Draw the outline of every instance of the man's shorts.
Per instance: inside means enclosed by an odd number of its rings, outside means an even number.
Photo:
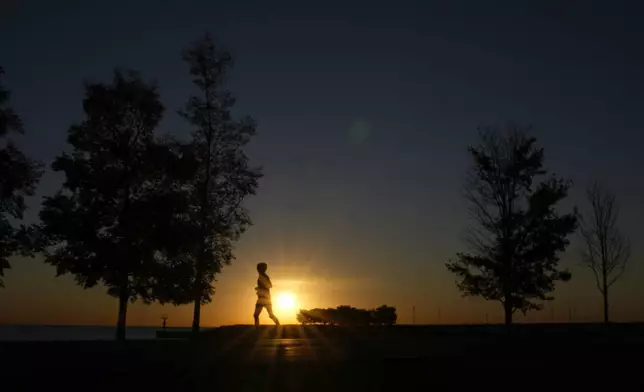
[[[260,308],[263,307],[272,306],[272,303],[270,299],[260,298],[259,298],[256,303],[256,308]]]

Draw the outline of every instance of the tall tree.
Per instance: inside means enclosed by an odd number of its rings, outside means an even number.
[[[191,249],[186,253],[193,270],[193,277],[191,290],[194,307],[192,328],[195,333],[199,331],[201,306],[211,301],[214,292],[213,281],[222,268],[233,260],[233,244],[251,223],[247,211],[242,204],[246,197],[255,193],[261,173],[260,169],[251,167],[244,149],[255,132],[255,123],[250,117],[234,120],[230,112],[236,101],[225,85],[226,75],[232,65],[231,55],[216,46],[210,36],[206,36],[194,43],[183,55],[198,90],[197,94],[191,97],[181,115],[193,125],[192,139],[183,154],[195,161],[193,180],[188,188],[193,222],[199,233],[187,246]]]
[[[537,178],[548,173],[543,167],[543,149],[536,147],[536,139],[528,135],[529,129],[511,125],[505,133],[489,127],[482,128],[479,144],[468,149],[474,162],[465,185],[465,195],[470,207],[470,213],[474,224],[467,242],[469,252],[457,254],[457,260],[448,262],[446,267],[460,279],[456,284],[465,296],[480,296],[488,300],[500,301],[503,306],[506,324],[511,324],[516,309],[524,312],[543,309],[542,301],[554,299],[548,294],[554,290],[556,280],[568,281],[571,275],[568,271],[558,269],[559,253],[564,251],[569,242],[567,237],[576,229],[577,221],[576,212],[561,215],[555,210],[556,205],[567,196],[569,185],[562,179],[551,176],[535,186]]]
[[[16,254],[30,255],[30,246],[28,242],[30,227],[23,225],[17,228],[14,221],[23,219],[23,214],[26,209],[25,198],[34,195],[36,186],[42,174],[42,164],[25,156],[9,137],[9,133],[24,134],[23,125],[20,117],[9,105],[11,92],[4,88],[1,78],[4,72],[0,66],[0,287],[4,287],[3,277],[5,269],[10,269],[9,258]]]
[[[591,269],[595,277],[597,287],[603,298],[604,323],[609,323],[609,289],[623,274],[630,257],[630,241],[619,229],[617,225],[619,214],[619,206],[614,195],[595,181],[586,189],[586,196],[591,208],[580,219],[580,233],[583,240],[584,248],[581,253],[582,262]]]
[[[70,127],[67,139],[72,148],[71,153],[64,153],[57,157],[52,165],[53,170],[64,173],[65,179],[61,189],[53,196],[45,198],[40,215],[46,262],[56,267],[58,275],[71,273],[85,289],[101,283],[108,287],[108,294],[118,298],[117,340],[124,340],[128,302],[140,298],[147,302],[153,299],[153,293],[162,263],[157,252],[163,249],[170,237],[163,235],[163,211],[172,207],[171,193],[159,192],[170,155],[169,151],[155,141],[153,133],[162,117],[164,111],[155,86],[145,82],[134,72],[124,73],[116,71],[110,84],[99,83],[87,84],[83,107],[86,117],[83,122]]]

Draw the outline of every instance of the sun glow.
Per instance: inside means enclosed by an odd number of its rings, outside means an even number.
[[[297,305],[297,297],[294,293],[290,292],[281,292],[276,296],[276,300],[275,302],[277,306],[277,310],[281,312],[291,312],[295,310]]]

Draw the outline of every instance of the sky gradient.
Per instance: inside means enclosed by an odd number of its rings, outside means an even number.
[[[644,320],[643,209],[644,194],[641,114],[644,102],[643,12],[623,2],[566,2],[396,1],[342,2],[154,0],[97,2],[13,0],[0,5],[0,64],[6,69],[4,84],[13,91],[12,105],[23,118],[27,134],[19,140],[26,153],[49,164],[65,148],[67,127],[82,119],[83,80],[109,81],[113,67],[139,70],[146,79],[158,81],[166,115],[158,132],[186,135],[190,128],[175,112],[184,105],[193,88],[180,52],[207,31],[232,52],[236,65],[230,76],[230,87],[239,100],[235,112],[253,116],[258,122],[258,134],[248,150],[252,163],[265,167],[258,194],[247,202],[254,224],[237,245],[237,260],[219,276],[214,301],[202,310],[202,326],[252,322],[256,262],[267,261],[275,292],[295,291],[303,308],[348,304],[360,307],[397,306],[400,323],[411,323],[411,308],[415,305],[417,323],[471,323],[502,320],[501,304],[461,298],[444,263],[464,248],[461,240],[468,223],[460,189],[468,163],[467,145],[476,141],[476,126],[514,121],[533,125],[539,144],[545,148],[546,168],[575,182],[565,208],[577,205],[584,211],[583,189],[595,177],[616,193],[622,212],[620,223],[634,245],[628,273],[613,287],[612,320]],[[85,290],[75,285],[71,276],[55,278],[55,270],[38,259],[15,259],[5,278],[6,288],[0,291],[0,323],[114,324],[118,303],[100,287]],[[590,272],[580,268],[576,240],[563,258],[574,274],[571,283],[557,285],[556,300],[543,311],[516,320],[543,321],[593,321],[601,319],[601,298]],[[189,325],[192,307],[135,305],[128,312],[128,325],[158,325],[162,314],[169,314],[169,325]],[[36,219],[42,195],[53,194],[62,178],[48,170],[29,205],[28,220]],[[278,314],[286,322],[294,322],[293,314]]]

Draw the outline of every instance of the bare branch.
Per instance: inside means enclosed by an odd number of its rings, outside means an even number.
[[[620,241],[619,252],[615,253],[616,260],[620,260],[619,262],[614,264],[619,267],[617,272],[611,279],[607,284],[608,287],[612,286],[622,275],[625,271],[631,254],[631,246],[630,241],[627,237],[620,236]]]

